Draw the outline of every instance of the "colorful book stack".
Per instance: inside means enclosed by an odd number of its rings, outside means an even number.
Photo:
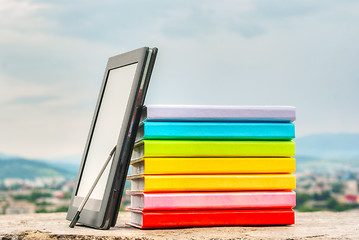
[[[208,226],[256,225],[283,225],[294,224],[294,213],[292,209],[295,205],[295,176],[291,173],[295,172],[295,146],[292,140],[295,136],[295,111],[295,107],[249,106],[212,106],[152,105],[144,108],[141,123],[137,132],[136,143],[131,157],[132,175],[127,178],[131,180],[131,190],[127,192],[131,197],[131,221],[127,224],[140,228],[162,228]]]

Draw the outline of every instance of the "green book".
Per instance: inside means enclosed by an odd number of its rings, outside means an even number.
[[[295,154],[295,143],[292,141],[204,141],[182,140],[143,140],[135,145],[134,148],[131,159],[139,159],[145,157],[293,157]]]

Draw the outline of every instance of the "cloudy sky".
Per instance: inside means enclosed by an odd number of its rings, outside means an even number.
[[[0,0],[0,153],[34,158],[53,159],[81,155],[84,147],[108,57],[143,46],[158,47],[159,53],[146,100],[148,104],[288,105],[297,106],[297,137],[319,133],[342,132],[359,132],[359,43],[359,2],[352,0],[333,1],[327,0],[307,0],[289,1],[285,0],[199,1],[86,1],[82,0],[74,1]]]

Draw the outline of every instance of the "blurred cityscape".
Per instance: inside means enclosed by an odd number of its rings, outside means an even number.
[[[27,180],[16,178],[10,178],[0,181],[0,214],[24,214],[35,213],[58,212],[66,212],[70,203],[72,193],[75,186],[75,180],[68,180],[62,177],[48,177],[46,178],[37,178],[33,180]],[[129,205],[131,197],[124,195],[122,201],[123,205],[120,210],[124,210],[124,206]]]
[[[295,174],[297,178],[296,200],[297,202],[296,210],[305,212],[326,210],[333,211],[342,211],[355,208],[359,208],[359,170],[349,170],[345,171],[341,171],[321,172],[320,173],[311,171],[299,172]]]
[[[71,197],[72,192],[74,188],[75,182],[61,177],[56,177],[52,178],[38,178],[34,180],[25,180],[17,178],[8,178],[0,182],[0,214],[22,214],[33,213],[56,212],[63,212],[67,210]]]

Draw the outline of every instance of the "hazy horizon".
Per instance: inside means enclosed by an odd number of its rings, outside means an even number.
[[[355,145],[354,141],[359,138],[359,133],[346,133],[322,133],[306,135],[306,136],[297,137],[292,140],[296,142],[298,140],[302,142],[310,137],[310,142],[305,141],[306,145],[304,151],[300,148],[298,152],[298,146],[296,143],[296,156],[305,157],[321,157],[328,158],[328,152],[333,151],[337,153],[331,157],[333,158],[344,157],[344,159],[354,157],[358,152],[359,154],[359,149],[355,149],[354,155],[353,154],[353,147],[348,145],[349,141],[351,145]],[[54,158],[31,158],[17,154],[6,154],[0,151],[0,159],[6,159],[19,158],[17,157],[38,161],[45,161],[51,163],[68,163],[79,164],[81,161],[84,148],[80,153]],[[322,153],[323,154],[318,154],[321,150],[317,148],[320,143],[316,140],[314,148],[317,153],[312,154],[308,152],[308,148],[313,142],[313,140],[319,137],[323,139],[329,135],[330,148]],[[334,142],[332,140],[337,136],[340,143],[338,146],[333,146]],[[343,151],[343,147],[345,148],[347,147],[351,149],[347,152],[346,156],[342,155]],[[344,141],[342,142],[343,137],[347,137],[349,140],[345,143]],[[325,147],[328,143],[321,144],[321,148]],[[354,136],[354,140],[352,139]]]
[[[158,1],[78,1],[2,0],[0,7],[0,51],[0,110],[0,153],[35,159],[52,159],[81,155],[86,141],[107,60],[111,56],[145,46],[158,47],[159,52],[146,99],[146,104],[205,104],[228,105],[291,105],[297,107],[296,135],[300,137],[323,133],[359,133],[359,110],[357,104],[359,100],[359,27],[359,2],[348,0],[338,2],[318,1],[259,1],[255,0],[233,1],[172,1],[168,2]]]

